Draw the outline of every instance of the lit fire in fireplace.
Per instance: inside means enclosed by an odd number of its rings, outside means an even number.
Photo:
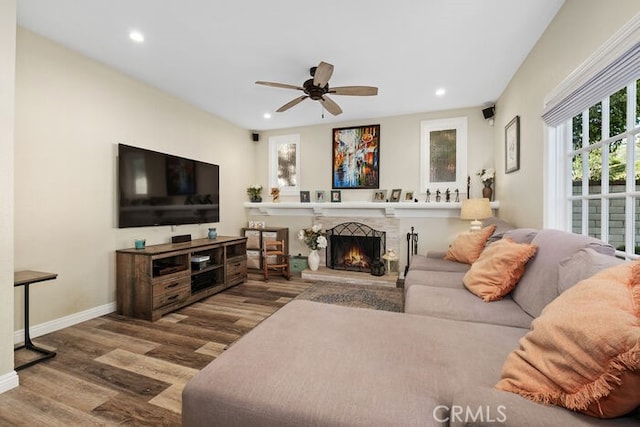
[[[365,269],[370,268],[370,258],[364,253],[360,247],[351,247],[344,255],[342,258],[342,265],[346,267]]]

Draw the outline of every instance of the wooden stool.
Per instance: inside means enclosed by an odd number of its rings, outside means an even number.
[[[263,241],[263,271],[265,280],[268,281],[269,277],[269,270],[274,270],[276,274],[281,274],[289,280],[291,276],[290,269],[290,262],[289,255],[284,252],[285,245],[283,240],[278,241]]]

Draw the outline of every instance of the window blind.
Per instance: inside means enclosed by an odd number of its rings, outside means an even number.
[[[546,96],[542,116],[547,125],[554,127],[583,111],[624,87],[636,79],[640,77],[640,12],[638,12],[599,48],[582,64]]]
[[[551,102],[546,108],[542,116],[545,122],[550,126],[556,126],[597,103],[606,97],[614,93],[640,77],[640,41],[615,59],[587,80],[576,89],[563,98],[555,102]]]

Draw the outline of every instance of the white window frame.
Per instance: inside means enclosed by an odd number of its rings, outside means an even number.
[[[420,192],[425,193],[429,190],[434,193],[438,189],[443,192],[448,188],[453,192],[456,188],[462,192],[466,191],[467,179],[468,172],[467,165],[468,123],[468,117],[456,117],[443,119],[427,120],[420,122],[421,131],[420,156]],[[430,133],[433,131],[450,130],[456,129],[456,180],[451,182],[434,182],[430,181]]]
[[[300,151],[301,147],[300,138],[300,134],[291,134],[289,135],[283,135],[273,136],[269,138],[269,190],[277,186],[280,190],[280,195],[299,195],[300,188],[301,174],[300,162],[301,156]],[[296,146],[295,167],[296,181],[296,185],[292,186],[280,186],[278,180],[278,150],[281,145],[290,145],[292,144]]]

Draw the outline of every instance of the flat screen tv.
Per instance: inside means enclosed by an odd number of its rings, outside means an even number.
[[[118,228],[164,225],[195,224],[219,222],[219,165],[212,164],[126,145],[118,144]]]

